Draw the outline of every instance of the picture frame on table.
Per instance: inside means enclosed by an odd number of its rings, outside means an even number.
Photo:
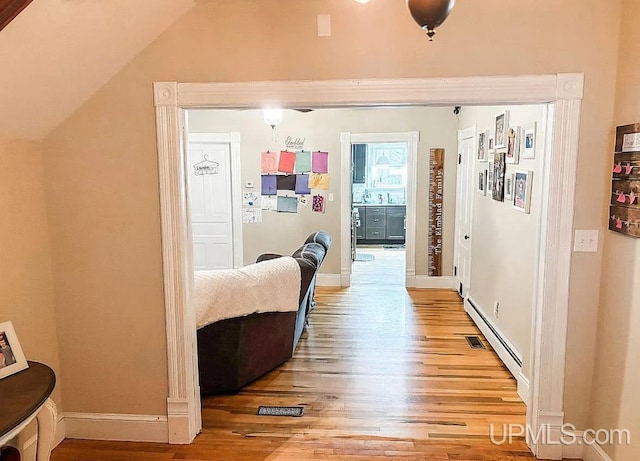
[[[513,207],[516,209],[525,213],[530,213],[532,189],[532,180],[533,172],[528,170],[516,170],[514,174],[513,187]]]
[[[507,164],[519,164],[520,148],[519,144],[520,142],[520,134],[521,132],[520,127],[509,127],[507,131],[507,143],[505,160]]]
[[[28,368],[28,364],[18,339],[11,321],[0,323],[0,379],[7,377]]]
[[[485,131],[478,133],[478,143],[477,160],[480,162],[485,162],[488,160],[489,142],[490,140],[488,131]]]
[[[497,148],[502,148],[507,147],[507,132],[509,125],[509,111],[505,109],[505,111],[497,115],[495,121],[495,137],[494,146],[497,150]]]
[[[505,175],[504,186],[504,196],[505,202],[513,202],[513,187],[514,175],[512,174],[507,174]]]
[[[536,122],[531,123],[522,127],[521,142],[521,157],[524,159],[535,159],[536,143],[537,142],[536,137]]]

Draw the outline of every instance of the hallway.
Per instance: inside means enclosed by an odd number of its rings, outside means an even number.
[[[67,440],[54,452],[53,461],[81,459],[188,459],[296,461],[318,459],[374,460],[378,459],[431,460],[533,460],[522,439],[512,445],[494,446],[489,441],[489,424],[495,424],[498,434],[503,424],[525,424],[525,407],[516,394],[516,383],[491,350],[471,350],[463,336],[480,334],[463,310],[457,294],[451,291],[406,291],[401,283],[386,283],[387,276],[384,272],[348,289],[319,289],[316,308],[292,360],[248,386],[236,395],[210,397],[203,400],[203,431],[191,446],[177,446],[137,443],[96,442]],[[299,418],[255,416],[258,405],[301,405],[305,407],[304,416]]]

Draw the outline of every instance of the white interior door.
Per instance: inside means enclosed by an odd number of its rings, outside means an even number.
[[[189,141],[187,152],[187,170],[192,227],[194,271],[234,268],[234,240],[231,167],[231,151],[229,143],[213,143]]]
[[[471,256],[471,237],[473,190],[474,192],[473,170],[476,141],[476,126],[459,131],[458,136],[457,199],[456,210],[456,221],[454,271],[454,276],[456,283],[456,287],[461,296],[466,297],[468,293],[470,284]]]

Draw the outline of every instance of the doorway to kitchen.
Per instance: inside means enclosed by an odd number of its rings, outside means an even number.
[[[351,254],[353,263],[352,270],[352,285],[365,284],[372,280],[378,280],[383,273],[386,283],[405,285],[407,178],[408,142],[386,142],[384,143],[352,143],[351,205],[353,225]]]

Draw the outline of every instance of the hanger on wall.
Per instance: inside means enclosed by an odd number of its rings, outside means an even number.
[[[203,154],[203,160],[199,162],[194,165],[194,171],[195,175],[213,175],[218,174],[219,163],[214,161],[209,160],[208,154]]]

